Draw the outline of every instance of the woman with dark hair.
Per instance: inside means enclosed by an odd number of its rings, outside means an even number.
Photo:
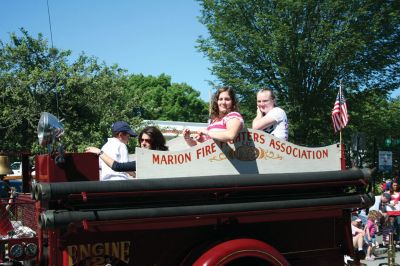
[[[393,204],[396,205],[399,203],[400,199],[399,185],[397,181],[393,180],[390,187],[389,192],[391,196],[391,201],[393,201]]]
[[[238,103],[234,91],[231,87],[221,87],[214,95],[211,105],[211,123],[207,128],[199,131],[195,134],[194,139],[190,137],[191,133],[189,129],[185,129],[183,133],[185,140],[189,146],[195,146],[199,142],[203,142],[212,138],[224,142],[232,141],[238,134],[241,129],[243,128],[244,124],[243,118],[239,112]]]
[[[394,180],[391,182],[390,191],[389,189],[390,198],[390,202],[393,206],[394,204],[395,209],[398,210],[400,209],[400,194],[398,181]],[[396,234],[395,239],[397,243],[396,244],[396,248],[400,248],[399,244],[400,240],[400,216],[396,216],[395,218],[395,222],[394,226],[396,230]]]
[[[141,148],[149,149],[152,150],[156,150],[167,151],[168,147],[165,145],[166,141],[163,135],[160,130],[156,127],[152,126],[148,126],[143,129],[138,136],[138,140]],[[123,172],[136,171],[136,162],[134,161],[127,162],[121,163],[116,161],[108,155],[101,150],[95,147],[86,147],[86,152],[97,154],[101,160],[102,160],[113,170],[119,172]]]
[[[156,127],[152,126],[148,126],[141,131],[138,137],[138,139],[141,148],[145,148],[153,150],[158,150],[165,151],[169,149],[166,145],[165,147],[166,141],[160,130]]]

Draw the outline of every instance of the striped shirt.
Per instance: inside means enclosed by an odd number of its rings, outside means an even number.
[[[223,131],[227,130],[227,122],[231,120],[232,119],[237,119],[240,121],[241,125],[241,129],[242,129],[244,125],[244,121],[242,116],[240,113],[236,112],[230,112],[221,119],[218,118],[212,121],[210,125],[207,128],[208,131]],[[207,139],[210,139],[210,137],[207,137]]]

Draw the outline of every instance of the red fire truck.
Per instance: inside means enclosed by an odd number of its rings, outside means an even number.
[[[78,265],[268,265],[343,265],[344,254],[354,255],[350,225],[350,216],[352,211],[372,205],[374,197],[365,191],[372,173],[367,169],[337,170],[322,170],[299,171],[289,163],[298,159],[313,160],[310,154],[315,154],[315,159],[324,160],[323,154],[336,157],[331,151],[321,152],[321,157],[317,158],[318,150],[303,153],[310,155],[305,158],[290,159],[303,152],[288,154],[287,149],[276,149],[276,139],[265,141],[260,144],[264,148],[248,143],[248,137],[243,150],[237,142],[231,142],[234,148],[225,153],[221,144],[208,143],[210,154],[200,159],[201,147],[191,153],[184,151],[186,161],[178,160],[180,152],[155,153],[137,159],[137,163],[143,165],[140,177],[130,181],[99,182],[98,157],[93,154],[65,153],[60,150],[36,157],[36,176],[29,191],[12,195],[10,199],[2,200],[1,215],[1,232],[8,234],[0,240],[0,265],[53,265],[57,266]],[[272,158],[280,163],[286,161],[287,172],[260,173],[248,171],[247,163],[258,170],[256,159],[262,164],[274,164]],[[233,164],[239,173],[210,175],[204,173],[216,163]],[[265,156],[267,147],[281,152],[279,156]],[[194,158],[201,160],[202,171],[193,171]],[[156,172],[143,172],[151,162]],[[255,142],[256,130],[245,134]],[[225,155],[220,157],[216,145]],[[182,171],[187,166],[193,173]],[[167,156],[164,165],[162,158],[156,156]],[[173,168],[170,175],[166,167]],[[29,175],[25,172],[24,179],[29,179]],[[292,150],[301,148],[293,145]],[[138,150],[138,156],[145,151]],[[163,170],[157,174],[157,168]]]

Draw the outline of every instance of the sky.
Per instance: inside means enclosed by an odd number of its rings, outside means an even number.
[[[204,25],[197,20],[200,15],[200,4],[194,0],[119,0],[115,1],[107,0],[48,0],[50,13],[51,27],[52,31],[50,32],[49,20],[46,0],[2,0],[0,7],[0,39],[5,43],[9,42],[9,36],[10,32],[20,33],[19,28],[24,27],[32,37],[36,38],[38,33],[42,33],[51,48],[51,32],[54,47],[64,50],[71,50],[74,59],[82,52],[89,56],[96,56],[100,62],[104,62],[108,65],[118,64],[120,68],[126,69],[129,74],[140,74],[158,76],[163,73],[170,76],[173,83],[186,83],[201,93],[201,98],[206,101],[209,97],[209,92],[212,88],[208,81],[217,81],[209,69],[211,65],[207,58],[195,48],[199,36],[207,36],[207,31]]]
[[[210,73],[211,64],[206,57],[195,48],[199,36],[207,36],[207,30],[198,20],[200,13],[200,4],[194,0],[66,0],[2,0],[0,7],[0,39],[5,43],[9,42],[9,33],[14,32],[19,34],[19,28],[24,27],[32,37],[36,37],[39,32],[47,39],[50,47],[52,38],[54,47],[64,50],[72,50],[72,60],[83,52],[87,55],[97,57],[100,62],[104,62],[108,65],[118,64],[120,68],[126,69],[129,74],[140,74],[158,76],[163,73],[170,76],[173,83],[186,83],[201,93],[201,99],[208,101],[211,88],[209,81],[218,83],[217,78]],[[47,5],[47,1],[49,5],[52,34],[51,38]],[[400,95],[400,88],[391,95],[394,97]]]

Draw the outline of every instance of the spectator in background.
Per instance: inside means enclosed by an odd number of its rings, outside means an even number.
[[[383,237],[382,241],[382,245],[385,246],[387,245],[389,234],[391,232],[395,235],[397,225],[393,216],[388,216],[388,211],[392,211],[396,210],[394,206],[390,203],[391,198],[390,194],[385,192],[380,196],[379,210],[382,215],[381,223],[382,227],[382,233]]]
[[[371,261],[375,260],[375,255],[374,257],[373,252],[376,246],[376,234],[378,227],[377,222],[380,218],[381,216],[379,212],[374,210],[371,210],[368,214],[368,218],[367,223],[365,226],[365,234],[364,239],[367,245],[368,245],[366,257],[365,259]]]
[[[391,180],[387,179],[389,180],[386,180],[382,183],[381,188],[383,192],[389,192],[391,185]]]
[[[390,200],[391,205],[393,205],[395,209],[396,210],[400,210],[400,200],[399,185],[397,180],[392,180],[389,192],[391,197]],[[396,246],[396,248],[400,248],[399,241],[400,243],[400,216],[395,216],[395,221],[394,226],[396,230],[396,237],[395,239],[397,243]]]
[[[379,207],[379,211],[383,214],[387,213],[387,211],[391,211],[395,210],[395,206],[392,204],[391,203],[391,195],[388,193],[384,193],[381,195],[381,199]]]
[[[364,239],[365,233],[363,229],[361,227],[361,219],[357,216],[352,216],[352,220],[351,224],[353,240],[353,246],[356,251],[356,256],[360,259],[364,259],[365,257],[365,253],[363,250]]]
[[[393,180],[391,183],[390,190],[391,199],[391,203],[398,209],[396,206],[399,203],[400,199],[399,186],[397,182]]]
[[[385,216],[382,227],[382,242],[383,246],[388,246],[390,239],[389,240],[390,234],[393,234],[393,238],[396,239],[395,216]]]

